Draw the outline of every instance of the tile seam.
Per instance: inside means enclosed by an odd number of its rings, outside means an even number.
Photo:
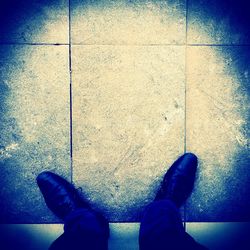
[[[187,104],[186,106],[187,100],[186,101],[187,93],[187,58],[187,53],[188,35],[188,3],[189,5],[188,0],[186,0],[186,21],[185,38],[186,38],[185,43],[185,79],[184,96],[184,131],[184,153],[186,153],[186,133],[187,135],[186,126],[187,108]],[[183,214],[184,220],[184,230],[186,231],[186,219],[187,207],[186,203],[185,201],[184,208],[184,216]]]
[[[91,44],[71,43],[24,43],[15,43],[10,42],[2,43],[0,41],[0,46],[3,45],[15,45],[20,46],[24,45],[37,46],[82,46],[104,46],[123,47],[129,46],[140,47],[166,47],[170,46],[183,47],[209,47],[246,47],[250,46],[250,44],[190,44],[186,43],[182,44]]]
[[[0,45],[23,45],[38,46],[67,46],[70,44],[66,43],[21,43],[9,42],[3,43],[5,42],[0,42]]]
[[[71,42],[71,2],[72,1],[68,0],[68,32],[69,46],[68,44],[69,50],[69,66],[70,84],[69,89],[70,107],[70,177],[72,183],[73,181],[73,118],[73,114],[72,91],[72,63],[71,58],[72,60]]]

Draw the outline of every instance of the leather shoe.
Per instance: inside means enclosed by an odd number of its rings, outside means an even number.
[[[36,179],[41,192],[48,207],[55,215],[62,219],[63,219],[70,213],[79,208],[88,208],[88,206],[81,196],[79,192],[73,185],[63,178],[56,174],[48,171],[46,171],[39,174]]]
[[[180,207],[184,203],[191,193],[193,189],[198,162],[197,158],[194,154],[190,153],[186,153],[176,160],[166,173],[164,177],[160,188],[156,196],[155,200],[168,199],[174,202],[177,207]]]

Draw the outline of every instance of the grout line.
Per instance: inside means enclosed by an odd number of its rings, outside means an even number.
[[[70,120],[70,178],[72,183],[73,181],[73,122],[72,117],[73,117],[72,113],[73,109],[72,104],[72,63],[71,59],[72,55],[71,46],[71,8],[70,10],[71,5],[71,1],[69,0],[68,1],[68,5],[69,3],[68,9],[69,25],[68,29],[69,33],[68,32],[69,46],[69,64],[70,82]]]
[[[187,108],[187,104],[186,106],[187,100],[187,65],[187,53],[188,35],[188,0],[186,0],[186,30],[185,37],[186,35],[185,58],[185,81],[184,98],[184,133],[184,153],[186,153],[186,132],[187,134],[186,128]],[[186,232],[186,218],[187,206],[185,201],[184,208],[184,229]]]
[[[250,44],[194,44],[190,43],[170,44],[172,43],[164,44],[94,44],[74,43],[32,43],[6,42],[0,42],[0,46],[3,45],[21,45],[40,46],[87,46],[106,46],[121,47],[125,46],[144,47],[154,47],[175,46],[179,46],[196,47],[194,46],[201,47],[224,47],[222,46],[229,47],[246,47],[250,46]],[[187,29],[186,27],[186,31],[187,33]]]
[[[197,46],[198,48],[198,46],[211,47],[224,47],[222,46],[229,47],[246,47],[250,46],[250,44],[194,44],[190,43],[192,44],[187,44],[187,46],[193,47]]]
[[[186,153],[186,119],[187,115],[186,104],[186,100],[187,84],[187,46],[188,42],[187,44],[188,36],[187,38],[188,28],[188,0],[186,0],[186,31],[185,29],[186,34],[184,35],[186,35],[185,58],[185,93],[184,97],[185,95],[184,104],[185,109],[184,118],[184,153]]]
[[[0,42],[0,45],[25,45],[40,46],[66,46],[70,44],[67,43],[30,43],[22,42],[24,43],[15,42],[17,43],[13,42]]]
[[[162,46],[186,46],[186,43],[182,43],[178,44],[174,43],[170,44],[172,43],[160,44],[132,44],[126,43],[128,44],[90,44],[78,43],[74,43],[71,45],[78,46],[107,46],[122,47],[129,46],[140,47],[149,46],[147,47],[152,47],[157,46],[155,47]]]

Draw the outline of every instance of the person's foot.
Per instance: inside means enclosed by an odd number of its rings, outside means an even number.
[[[39,174],[36,179],[41,192],[48,207],[55,215],[62,219],[64,219],[67,215],[73,211],[78,208],[88,208],[87,203],[83,199],[76,188],[70,183],[66,180],[58,175],[48,171],[46,171]]]
[[[190,153],[186,153],[176,160],[166,173],[162,182],[161,187],[156,196],[155,200],[168,199],[174,202],[177,207],[180,207],[184,203],[191,193],[194,185],[196,171],[198,162],[197,158],[194,154]]]

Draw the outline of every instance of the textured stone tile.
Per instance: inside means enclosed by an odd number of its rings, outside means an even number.
[[[118,0],[120,1],[107,0],[96,1],[88,0],[89,1],[72,0],[72,23],[71,27],[73,43],[90,44],[161,44],[171,43],[172,44],[181,44],[185,42],[186,18],[186,0],[166,1],[144,1],[138,0],[134,1]]]
[[[250,47],[210,47],[188,47],[187,91],[187,150],[195,152],[200,159],[199,172],[195,190],[192,196],[187,209],[187,219],[193,221],[248,221],[250,218],[250,203],[248,195],[250,190],[249,149],[249,105],[250,81],[249,76],[250,66],[249,61]]]
[[[0,2],[0,42],[29,43],[68,43],[68,29],[69,25],[68,20],[68,0],[45,0],[41,1],[25,0],[11,0],[7,1],[5,0]]]
[[[168,167],[177,156],[183,153],[184,143],[184,79],[185,47],[177,46],[160,47],[153,46],[73,46],[73,145],[73,177],[78,186],[82,186],[92,204],[97,207],[112,221],[121,221],[138,220],[138,214],[145,205],[153,199],[162,177]]]
[[[37,186],[35,179],[38,173],[44,170],[51,170],[70,178],[69,130],[69,86],[68,63],[68,48],[64,46],[9,46],[1,45],[0,50],[1,55],[0,62],[0,86],[1,90],[0,97],[1,102],[0,117],[0,163],[1,169],[0,210],[0,221],[6,223],[15,223],[24,222],[26,223],[55,220],[45,205]]]
[[[250,22],[249,9],[250,5],[249,1],[241,0],[236,1],[232,0],[222,0],[218,1],[208,0],[189,0],[188,3],[188,43],[201,44],[250,44]]]

